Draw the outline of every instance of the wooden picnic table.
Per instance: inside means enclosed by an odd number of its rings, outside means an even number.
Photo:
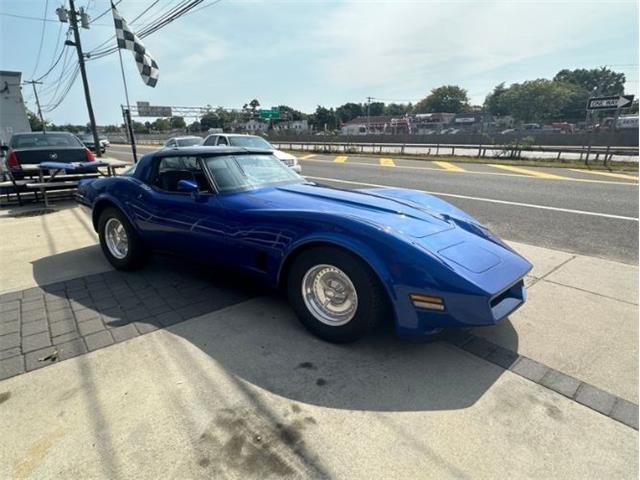
[[[23,171],[27,172],[38,173],[38,181],[26,184],[26,188],[38,189],[44,197],[45,207],[49,207],[48,190],[53,189],[69,189],[77,187],[78,181],[83,179],[94,178],[98,176],[112,176],[116,175],[116,169],[125,167],[129,165],[125,162],[113,159],[101,159],[89,162],[75,162],[71,163],[47,161],[36,165],[27,165],[23,166]],[[106,168],[107,172],[106,175],[100,171],[100,168]],[[49,175],[44,174],[48,171]]]

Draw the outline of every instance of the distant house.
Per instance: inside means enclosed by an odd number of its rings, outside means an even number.
[[[240,125],[241,129],[247,132],[252,133],[258,133],[265,132],[268,128],[268,123],[254,119],[250,119],[250,120]]]
[[[306,133],[310,130],[310,128],[307,119],[297,120],[278,122],[273,125],[273,130],[280,132]]]
[[[410,133],[411,127],[410,117],[376,116],[359,116],[345,123],[341,128],[341,135],[348,135],[383,134],[391,134]]]

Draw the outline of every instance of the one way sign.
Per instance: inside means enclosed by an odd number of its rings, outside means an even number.
[[[589,99],[587,106],[587,110],[617,110],[615,109],[630,107],[632,104],[635,95],[625,95],[622,96],[593,97]]]

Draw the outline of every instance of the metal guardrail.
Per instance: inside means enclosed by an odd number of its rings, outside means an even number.
[[[591,160],[596,161],[602,160],[606,163],[612,160],[617,160],[638,161],[639,147],[586,145],[580,146],[554,145],[519,145],[518,143],[501,145],[497,144],[481,144],[477,145],[463,144],[428,143],[403,143],[339,142],[317,141],[309,142],[272,140],[271,143],[279,149],[283,149],[330,153],[364,153],[437,156],[458,155],[474,156],[480,158],[503,158],[518,159],[523,157],[523,152],[532,154],[524,157],[536,158],[536,154],[552,154],[537,156],[541,158],[563,160],[562,156],[565,155],[565,160],[579,155],[578,159],[587,163]]]

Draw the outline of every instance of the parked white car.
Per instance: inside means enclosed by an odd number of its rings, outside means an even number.
[[[202,137],[194,136],[183,136],[179,137],[173,137],[168,139],[164,144],[164,148],[181,148],[186,147],[197,146],[201,145],[203,141]]]
[[[263,149],[272,151],[274,156],[291,168],[297,173],[301,173],[302,170],[297,157],[277,149],[263,138],[259,136],[253,135],[222,133],[218,133],[207,136],[202,144],[204,146],[234,146],[239,147]]]

